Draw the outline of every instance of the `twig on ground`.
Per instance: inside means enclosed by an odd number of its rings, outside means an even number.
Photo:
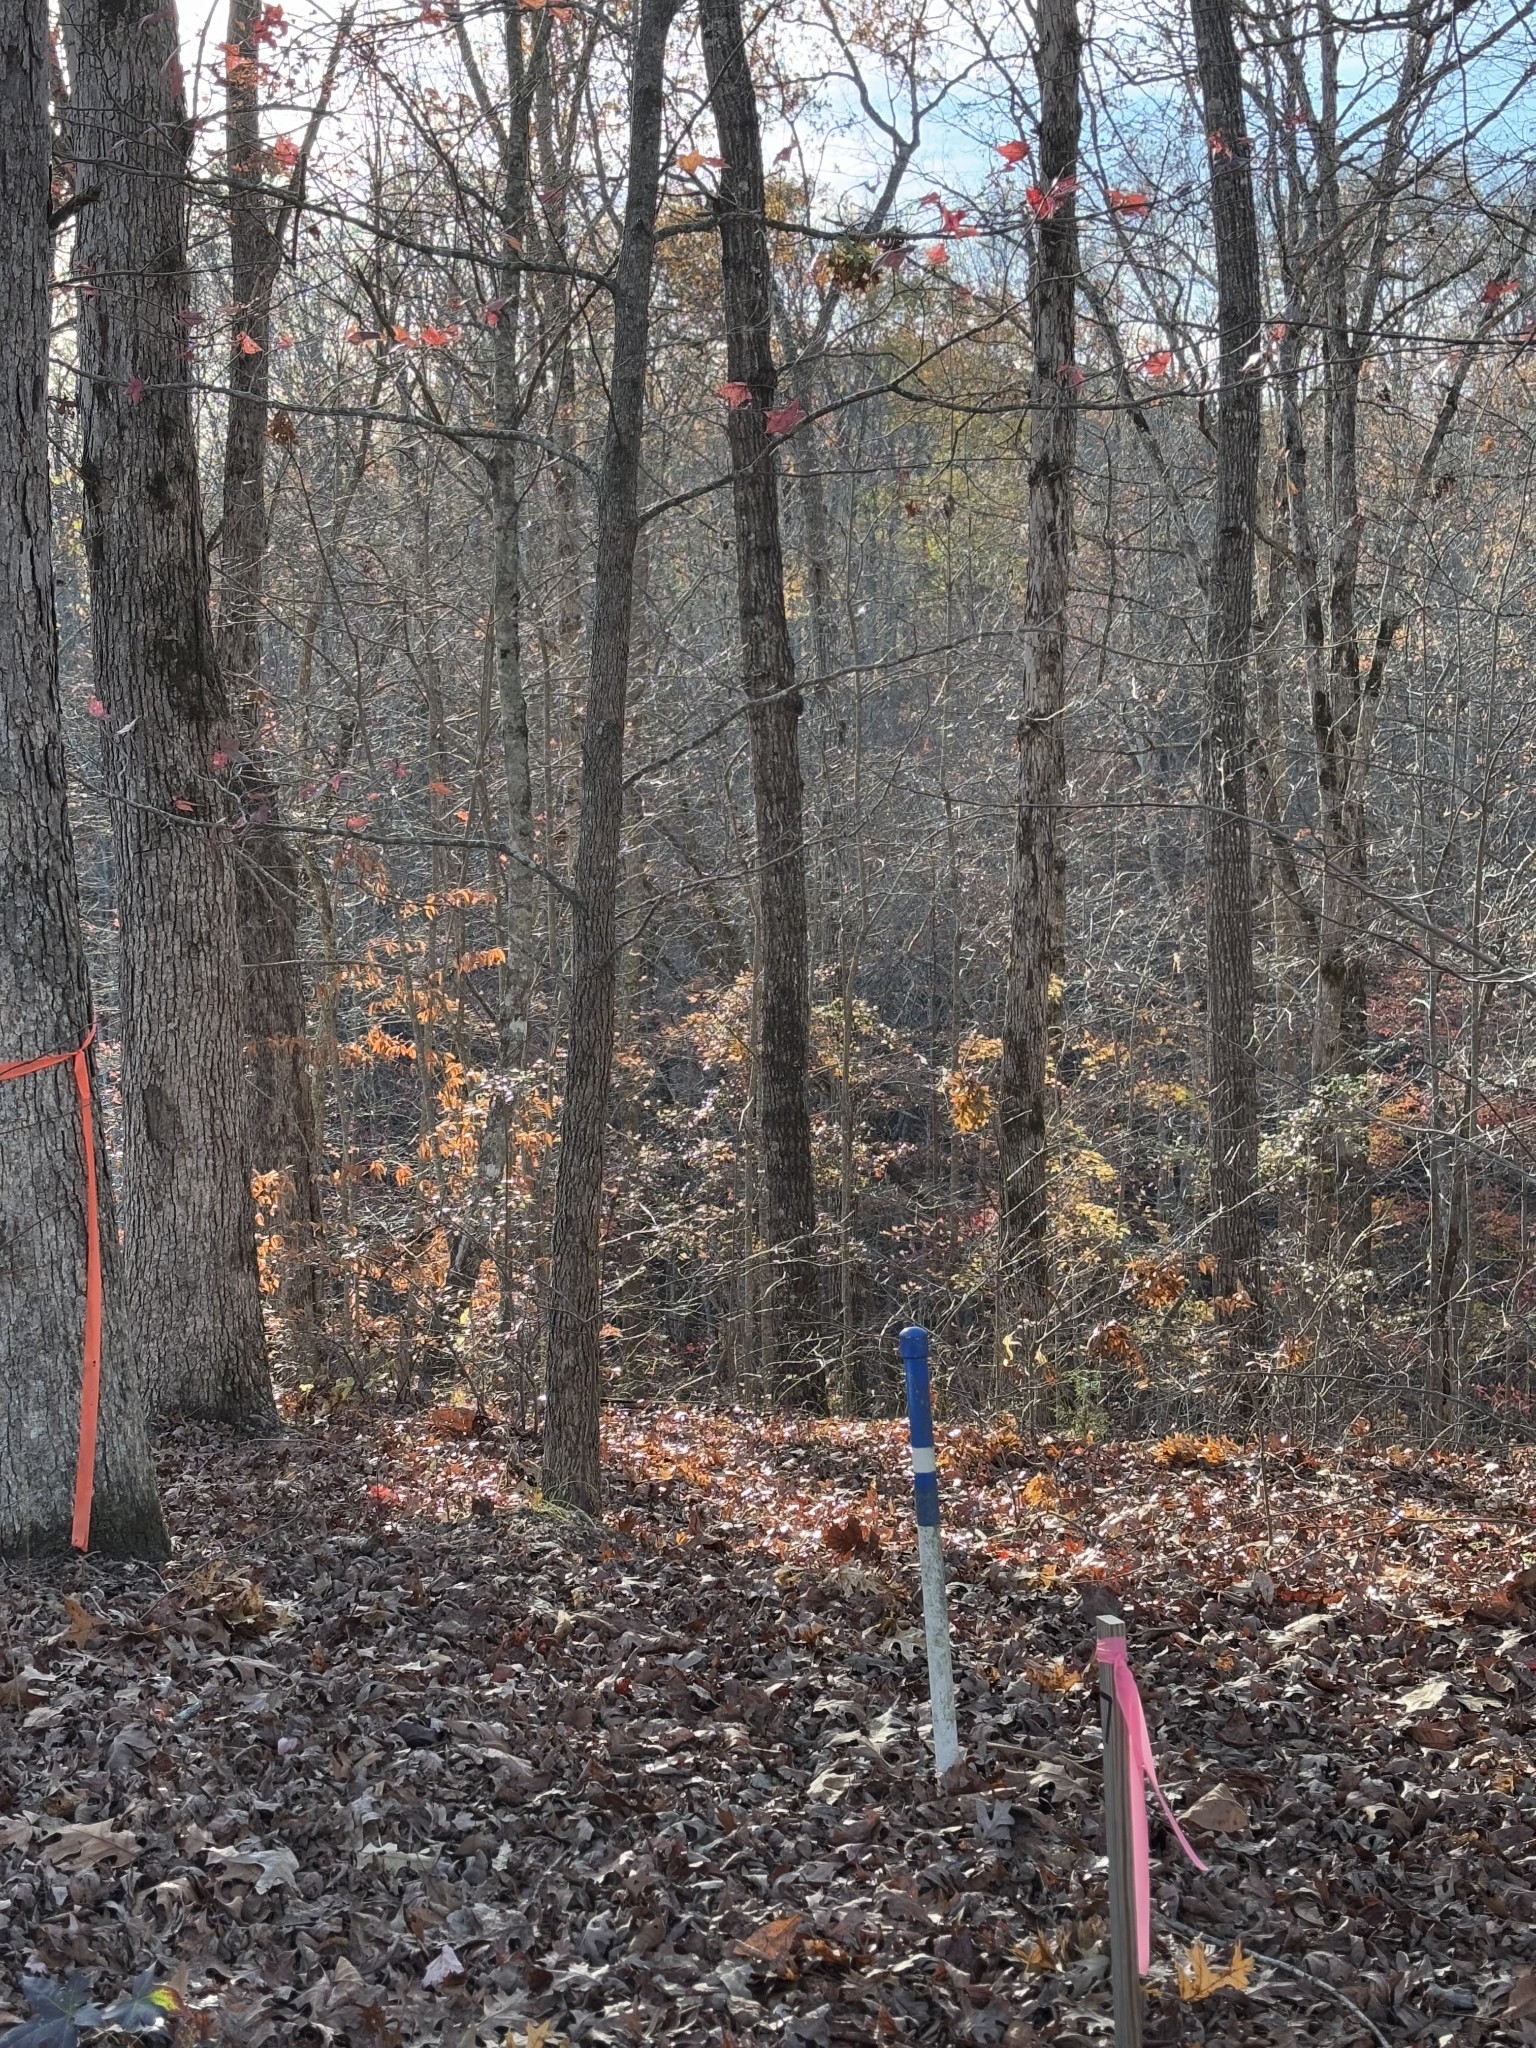
[[[1393,2048],[1388,2038],[1359,2006],[1340,1988],[1301,1965],[1259,1951],[1245,1945],[1245,1952],[1256,1962],[1318,1987],[1332,1996],[1351,2012],[1380,2048]],[[1170,1928],[1192,1938],[1203,1938],[1200,1931],[1159,1911],[1159,1915]]]

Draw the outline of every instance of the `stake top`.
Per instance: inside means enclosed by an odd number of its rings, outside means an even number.
[[[910,1326],[901,1330],[899,1342],[903,1365],[927,1365],[929,1355],[929,1332],[923,1326]]]
[[[1118,1616],[1106,1614],[1096,1617],[1096,1631],[1098,1639],[1124,1639],[1126,1632],[1124,1620]]]

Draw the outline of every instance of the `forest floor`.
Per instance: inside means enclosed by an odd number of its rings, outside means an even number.
[[[478,2044],[1059,2043],[1105,2040],[1109,2019],[1091,1616],[1121,1601],[1165,1785],[1212,1870],[1199,1878],[1153,1822],[1156,1961],[1148,1989],[1148,2042],[1536,2044],[1535,1455],[1421,1454],[1358,1437],[1338,1452],[1254,1451],[1211,1440],[1027,1446],[1006,1430],[940,1432],[965,1772],[942,1796],[932,1783],[905,1446],[896,1424],[797,1424],[646,1408],[608,1416],[609,1518],[582,1528],[537,1507],[528,1448],[445,1410],[418,1416],[348,1410],[262,1442],[185,1430],[162,1447],[177,1553],[163,1572],[72,1558],[0,1574],[0,2007],[21,2013],[23,1973],[80,1974],[104,1998],[152,1967],[187,2003],[178,2034],[239,2043]],[[1241,1941],[1248,1986],[1214,1990]]]

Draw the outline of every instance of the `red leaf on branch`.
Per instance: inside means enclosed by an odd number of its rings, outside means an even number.
[[[752,396],[750,384],[737,380],[728,380],[718,387],[718,394],[727,404],[730,409],[734,411],[750,403]]]
[[[1142,358],[1137,367],[1148,378],[1159,379],[1167,375],[1174,359],[1171,349],[1160,349],[1152,352]]]
[[[770,435],[781,436],[790,434],[804,421],[807,416],[798,398],[792,398],[787,404],[770,410],[766,413],[765,424]]]
[[[134,373],[128,378],[125,388],[128,401],[131,405],[137,405],[143,398],[147,389],[144,378]]]
[[[1518,292],[1520,288],[1519,279],[1509,276],[1505,276],[1492,279],[1484,285],[1479,296],[1482,304],[1495,305],[1505,298]]]
[[[1079,190],[1079,181],[1074,177],[1063,176],[1056,179],[1045,189],[1033,185],[1026,191],[1026,203],[1037,219],[1043,222],[1054,217],[1066,200]]]
[[[248,332],[241,330],[236,337],[236,342],[239,352],[243,355],[249,357],[260,355],[263,351],[261,346]]]
[[[1001,155],[1009,168],[1015,167],[1030,155],[1029,145],[1021,139],[1012,139],[996,145],[997,153]]]
[[[946,246],[941,243],[937,243],[930,246],[925,253],[925,259],[930,268],[937,268],[948,264],[949,258],[949,252]]]
[[[1108,203],[1112,212],[1125,218],[1142,219],[1150,212],[1151,201],[1147,194],[1138,190],[1124,191],[1112,187],[1107,190]]]

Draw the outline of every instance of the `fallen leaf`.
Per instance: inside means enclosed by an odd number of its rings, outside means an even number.
[[[61,1597],[68,1617],[68,1623],[65,1633],[66,1639],[73,1647],[82,1648],[103,1630],[103,1623],[75,1597],[66,1594]]]
[[[206,1860],[219,1866],[219,1876],[252,1884],[257,1894],[265,1894],[280,1887],[294,1887],[299,1868],[295,1853],[286,1847],[272,1849],[209,1849]]]
[[[445,1944],[423,1974],[423,1985],[429,1989],[437,1989],[446,1984],[463,1978],[465,1971],[464,1965],[452,1946]]]
[[[1422,1717],[1431,1713],[1439,1705],[1451,1688],[1449,1678],[1434,1677],[1427,1680],[1404,1695],[1399,1704],[1405,1715],[1412,1717]]]
[[[797,1938],[806,1923],[801,1914],[790,1914],[773,1920],[751,1935],[735,1943],[732,1953],[757,1965],[760,1970],[779,1975],[790,1974],[791,1959]]]
[[[1230,1962],[1225,1966],[1214,1966],[1202,1940],[1196,1939],[1182,1956],[1176,1956],[1174,1965],[1176,1985],[1179,1997],[1186,2002],[1200,2002],[1223,1989],[1247,1991],[1252,1976],[1253,1960],[1243,1953],[1240,1942],[1235,1944]]]
[[[132,1833],[116,1829],[109,1820],[67,1825],[55,1830],[44,1839],[37,1852],[39,1860],[72,1869],[94,1869],[101,1866],[120,1867],[133,1863],[141,1852],[138,1838]]]
[[[1221,1783],[1204,1793],[1182,1816],[1184,1825],[1213,1834],[1241,1834],[1246,1832],[1250,1824],[1250,1813],[1229,1785]]]

